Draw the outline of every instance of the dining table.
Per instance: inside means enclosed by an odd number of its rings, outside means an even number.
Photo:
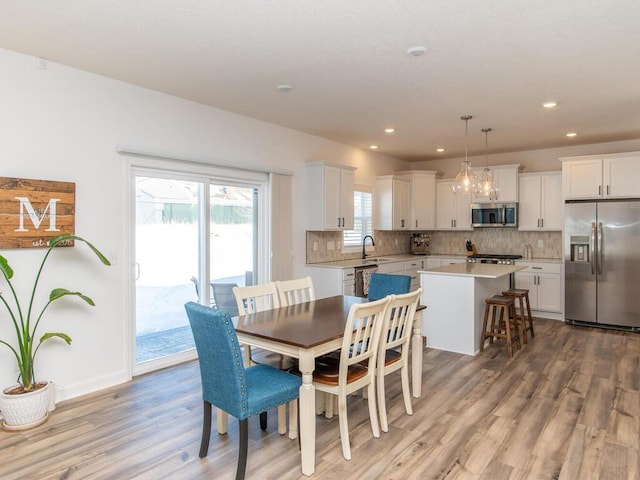
[[[298,367],[302,377],[299,400],[301,465],[304,476],[312,476],[315,470],[316,410],[316,394],[313,382],[313,374],[316,357],[341,349],[347,317],[352,305],[369,302],[367,298],[352,296],[339,295],[297,304],[234,317],[234,324],[238,340],[242,343],[251,347],[256,347],[298,359]],[[422,326],[422,311],[425,307],[419,306],[414,320],[411,345],[412,385],[412,395],[417,398],[421,395],[423,339],[421,332]]]

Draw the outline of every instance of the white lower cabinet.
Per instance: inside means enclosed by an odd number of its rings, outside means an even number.
[[[529,290],[529,298],[532,310],[536,310],[557,313],[562,313],[562,277],[561,273],[562,267],[561,263],[533,262],[519,262],[516,264],[527,266],[527,269],[515,273],[515,287],[519,289],[525,289]]]
[[[343,290],[342,294],[344,295],[355,296],[355,270],[351,268],[346,268],[342,270],[343,278]]]
[[[316,298],[325,298],[338,295],[355,295],[355,272],[353,267],[349,268],[334,268],[307,266],[305,273],[311,277],[314,285],[315,294]]]
[[[416,259],[416,260],[405,261],[405,274],[411,277],[411,291],[417,290],[420,286],[420,276],[417,272],[426,268],[424,259]]]

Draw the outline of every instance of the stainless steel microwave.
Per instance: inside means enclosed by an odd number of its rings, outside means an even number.
[[[518,227],[518,203],[484,203],[482,204],[471,204],[471,222],[473,227]]]

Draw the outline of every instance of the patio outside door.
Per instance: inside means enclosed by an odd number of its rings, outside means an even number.
[[[256,186],[215,182],[208,179],[201,181],[135,175],[135,246],[136,278],[135,282],[136,374],[195,357],[193,340],[184,308],[186,301],[197,301],[214,306],[214,288],[229,288],[234,284],[243,285],[254,278],[258,245],[257,226],[257,201],[259,190]],[[221,304],[220,308],[229,309],[233,304]]]

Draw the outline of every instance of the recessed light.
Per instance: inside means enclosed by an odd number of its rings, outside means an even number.
[[[577,132],[570,132],[565,134],[567,135],[565,136],[570,137],[575,137],[577,136]]]
[[[394,133],[395,131],[395,129],[393,128],[385,128],[384,131],[385,133],[390,134]]]
[[[553,101],[547,101],[542,104],[542,106],[545,108],[553,108],[557,106],[557,102]]]
[[[441,148],[437,148],[436,151],[439,153],[445,152],[445,149],[440,147]]]
[[[282,84],[282,85],[277,86],[277,90],[281,93],[287,93],[289,92],[294,88],[290,85],[286,84]]]
[[[370,145],[369,148],[373,150],[375,150],[379,148],[378,145]]]
[[[416,57],[421,56],[426,53],[427,49],[426,47],[422,46],[415,46],[408,49],[407,52],[410,56],[412,56]]]

